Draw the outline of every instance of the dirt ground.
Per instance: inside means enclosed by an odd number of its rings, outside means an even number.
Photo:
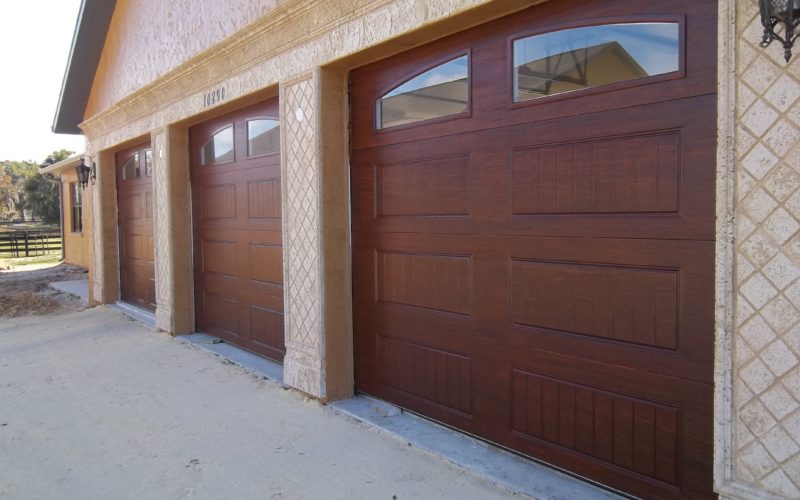
[[[421,499],[495,500],[529,498],[516,494],[486,479],[345,416],[277,383],[222,361],[214,355],[131,320],[111,308],[99,307],[57,316],[30,316],[0,320],[0,499],[161,499],[398,500]]]
[[[0,271],[0,317],[15,317],[29,315],[47,315],[78,311],[83,309],[84,305],[78,297],[55,289],[48,285],[52,282],[85,279],[88,272],[84,269],[70,264],[63,263],[54,265],[46,265],[36,264],[28,266],[20,266],[7,270]]]

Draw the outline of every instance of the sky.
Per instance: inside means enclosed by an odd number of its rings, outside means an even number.
[[[79,135],[53,134],[51,130],[81,0],[0,0],[0,160],[34,161],[40,163],[55,150],[66,149],[81,153],[85,147],[83,137]]]

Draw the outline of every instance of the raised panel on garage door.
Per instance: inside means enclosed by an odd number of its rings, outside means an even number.
[[[281,232],[281,200],[279,134],[277,99],[272,99],[213,119],[191,129],[192,166],[191,173],[193,199],[195,300],[197,329],[280,362],[285,354],[283,307],[283,260]]]
[[[706,55],[715,52],[716,2],[673,1],[652,4],[617,1],[550,2],[355,70],[351,73],[352,193],[355,371],[357,389],[622,491],[649,498],[712,497],[713,308],[716,74]],[[441,66],[465,54],[468,58],[466,74]],[[417,75],[435,75],[419,85]]]
[[[153,223],[152,154],[149,143],[137,146],[118,152],[115,156],[117,175],[118,215],[120,259],[120,280],[121,300],[149,310],[155,310],[155,285]]]

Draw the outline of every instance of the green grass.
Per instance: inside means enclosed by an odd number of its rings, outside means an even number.
[[[0,269],[14,268],[34,264],[55,264],[61,261],[61,251],[57,251],[53,253],[42,255],[29,257],[11,258],[5,257],[0,259]]]

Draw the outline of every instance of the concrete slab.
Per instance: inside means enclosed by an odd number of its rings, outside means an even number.
[[[203,333],[198,332],[193,334],[177,336],[176,338],[215,354],[235,364],[251,371],[259,374],[266,378],[279,382],[283,382],[283,368],[280,364],[227,343],[216,337]]]
[[[0,498],[96,498],[137,499],[146,498],[329,499],[426,498],[493,499],[526,497],[353,419],[341,417],[340,412],[220,359],[206,351],[131,320],[111,308],[101,307],[75,313],[46,317],[5,318],[0,324],[0,481]]]
[[[350,399],[333,403],[331,406],[356,419],[370,424],[414,446],[438,455],[458,465],[518,492],[540,499],[565,499],[604,500],[626,498],[551,468],[521,457],[482,441],[444,427],[400,409],[393,405],[367,396],[360,395]]]
[[[138,321],[151,328],[155,328],[155,316],[152,312],[124,302],[119,301],[114,304],[109,305],[109,307],[122,313],[130,318]]]
[[[89,295],[88,290],[88,279],[81,279],[79,280],[60,281],[48,283],[51,287],[69,294],[79,297],[84,304],[88,304]]]

